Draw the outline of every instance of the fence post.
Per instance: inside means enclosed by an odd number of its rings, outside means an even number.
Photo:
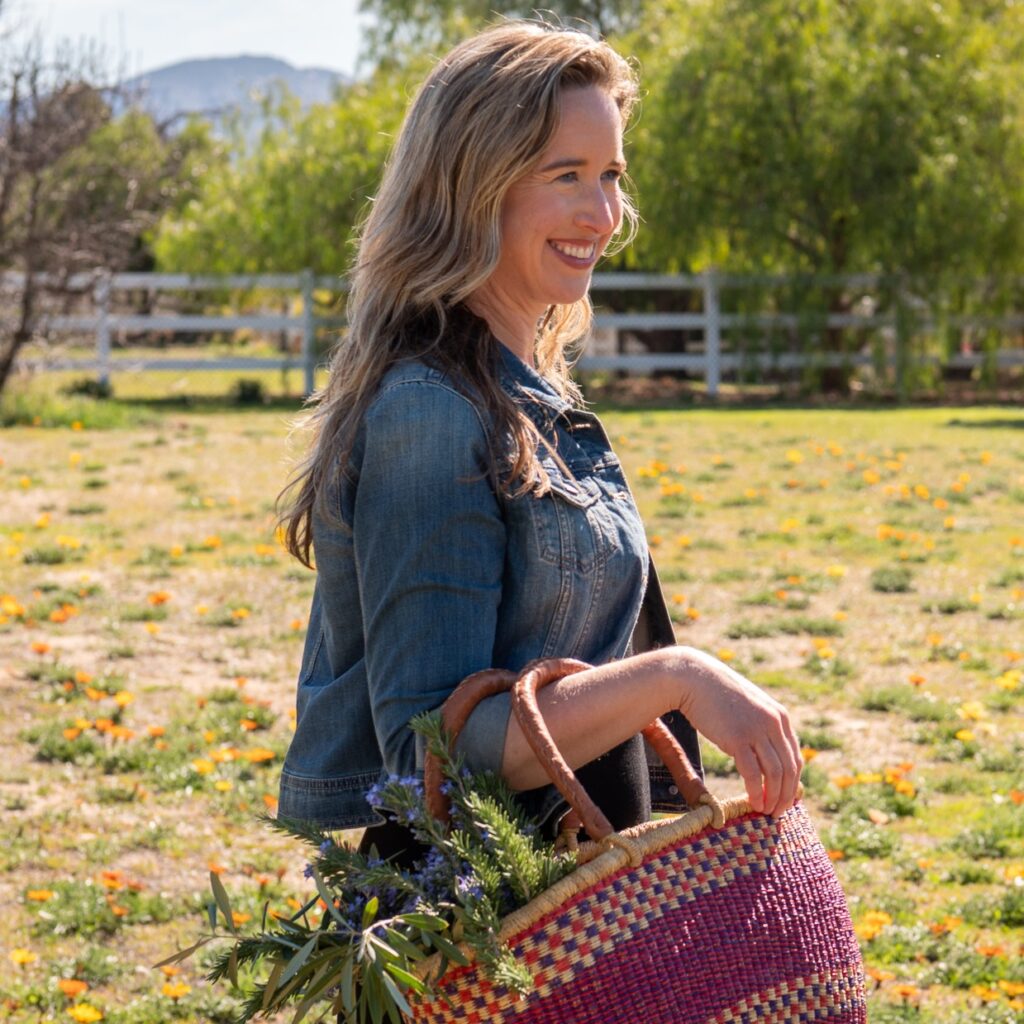
[[[314,275],[312,269],[306,268],[301,272],[302,308],[302,358],[304,379],[303,390],[304,397],[309,397],[315,389],[315,370],[316,364],[314,302]]]
[[[717,397],[720,382],[721,370],[720,357],[721,353],[720,310],[718,286],[714,269],[709,269],[703,274],[704,282],[703,296],[705,323],[704,333],[705,345],[705,369],[707,390],[710,397]]]
[[[110,277],[105,274],[95,283],[93,296],[97,314],[96,321],[96,339],[98,374],[99,384],[104,388],[109,387],[111,363],[110,358],[110,340],[109,305],[111,286]]]

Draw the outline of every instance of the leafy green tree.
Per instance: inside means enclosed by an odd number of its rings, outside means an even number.
[[[341,273],[347,268],[354,225],[374,192],[405,106],[404,77],[378,75],[368,83],[357,83],[343,90],[332,103],[303,110],[297,100],[284,91],[266,100],[264,128],[252,142],[247,142],[242,124],[236,127],[232,159],[208,168],[197,195],[163,219],[153,243],[159,265],[169,270],[191,272],[289,272],[308,267],[321,274]]]
[[[438,53],[452,44],[502,17],[513,18],[531,18],[541,16],[570,26],[578,25],[605,37],[638,29],[646,5],[645,0],[558,0],[540,5],[514,0],[472,0],[468,3],[445,0],[426,4],[416,0],[360,0],[360,11],[372,18],[368,31],[368,54],[378,63],[394,63],[396,55],[427,51]]]
[[[1024,9],[1016,4],[884,0],[675,0],[652,17],[631,42],[643,61],[648,95],[632,144],[642,212],[648,224],[631,256],[635,264],[662,269],[697,269],[710,264],[736,271],[782,270],[827,273],[886,271],[933,278],[1019,269],[1024,261],[1024,148],[1021,59],[1024,48]]]
[[[63,303],[69,294],[67,278],[78,271],[133,269],[148,266],[144,234],[165,209],[185,200],[202,166],[201,155],[209,151],[207,130],[194,126],[173,139],[162,134],[147,116],[132,110],[114,119],[110,102],[116,90],[102,87],[103,73],[89,58],[65,49],[46,59],[37,40],[17,48],[14,44],[0,52],[0,271],[18,271],[22,276],[6,283],[0,340],[0,391],[8,379],[18,352],[36,333],[40,314]]]

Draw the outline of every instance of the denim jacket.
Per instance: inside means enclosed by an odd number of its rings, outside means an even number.
[[[437,708],[462,678],[487,666],[516,670],[537,657],[574,657],[596,665],[675,640],[648,554],[643,528],[619,463],[596,416],[572,407],[534,370],[500,345],[499,383],[555,446],[569,475],[543,447],[538,453],[552,483],[549,493],[508,498],[496,492],[489,475],[488,434],[482,410],[442,372],[416,360],[399,363],[388,372],[366,414],[338,487],[331,493],[337,520],[314,516],[313,538],[317,578],[298,683],[296,730],[282,771],[278,814],[337,830],[379,821],[365,801],[365,792],[386,773],[409,775],[422,768],[422,752],[407,724],[417,712]],[[657,809],[677,809],[681,802],[660,763],[650,765],[652,802]],[[699,769],[696,735],[680,714],[665,717]]]

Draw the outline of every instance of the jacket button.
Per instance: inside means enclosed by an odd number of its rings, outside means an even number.
[[[668,791],[671,795],[675,796],[679,794],[679,790],[677,786],[672,785],[668,787]]]

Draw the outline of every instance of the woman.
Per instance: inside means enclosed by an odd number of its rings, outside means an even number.
[[[517,670],[535,657],[575,657],[597,666],[543,689],[539,700],[557,744],[617,829],[646,819],[654,808],[680,806],[673,786],[648,760],[639,729],[662,715],[696,758],[695,726],[735,759],[754,808],[778,815],[795,801],[801,765],[799,746],[786,710],[716,658],[675,644],[635,504],[599,421],[579,408],[579,393],[568,375],[565,348],[588,328],[591,269],[633,212],[620,187],[626,164],[621,141],[638,89],[630,66],[610,48],[581,33],[511,21],[458,45],[430,74],[412,104],[362,234],[351,284],[348,338],[338,350],[313,416],[313,441],[282,516],[290,550],[318,572],[298,689],[297,729],[282,772],[279,814],[336,829],[370,825],[363,842],[385,853],[408,854],[408,835],[381,825],[363,795],[385,772],[409,776],[422,766],[422,752],[407,724],[414,713],[438,707],[463,676],[490,666]],[[484,702],[471,717],[459,745],[472,768],[499,770],[535,816],[550,828],[564,810],[501,695]]]

